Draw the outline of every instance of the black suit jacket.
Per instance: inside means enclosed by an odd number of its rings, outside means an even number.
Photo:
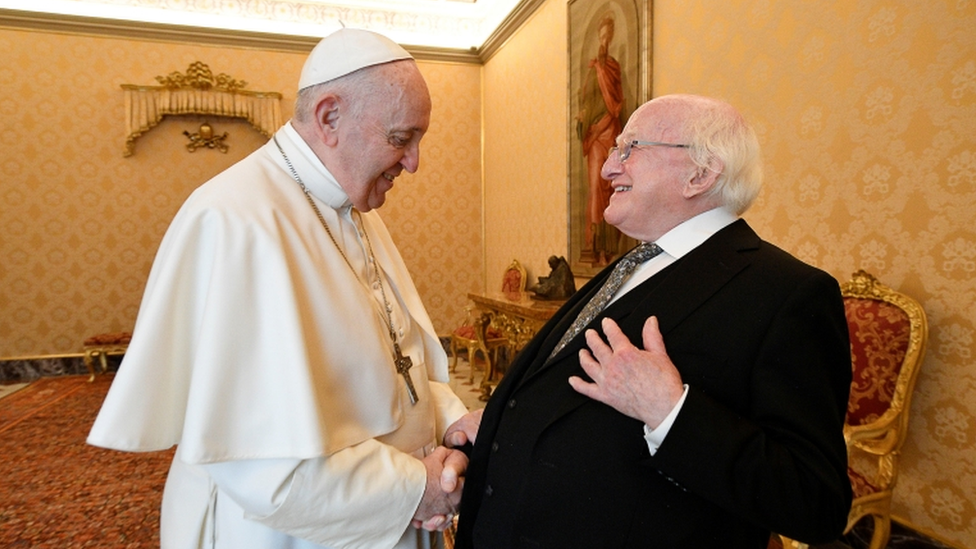
[[[596,328],[604,315],[615,319],[632,342],[643,348],[641,331],[647,317],[657,315],[667,351],[690,391],[662,447],[651,457],[645,441],[642,423],[575,392],[566,380],[573,374],[586,378],[577,358],[585,337],[578,336],[547,364],[545,358],[612,269],[612,264],[578,292],[519,354],[487,404],[467,474],[456,541],[458,549],[681,547],[765,548],[771,530],[813,543],[836,538],[845,526],[851,495],[842,429],[851,379],[849,338],[837,280],[763,241],[740,219],[608,307],[591,325]]]

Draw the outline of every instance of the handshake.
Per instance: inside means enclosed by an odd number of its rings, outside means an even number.
[[[463,476],[469,463],[466,454],[457,449],[475,441],[483,410],[477,410],[464,415],[448,428],[444,436],[443,445],[438,447],[423,460],[427,473],[427,482],[423,496],[412,520],[412,525],[416,528],[431,531],[442,531],[452,524],[460,502],[464,481]]]

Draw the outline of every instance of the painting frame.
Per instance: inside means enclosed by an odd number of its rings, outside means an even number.
[[[568,259],[575,276],[591,277],[634,245],[635,241],[602,221],[602,211],[609,196],[609,187],[596,176],[606,156],[605,150],[617,133],[611,115],[599,115],[599,108],[607,109],[599,94],[608,92],[597,88],[613,87],[610,83],[620,81],[611,103],[619,107],[619,128],[623,127],[632,112],[651,97],[652,55],[652,0],[569,0],[567,5],[568,95],[567,107],[568,163],[567,172],[568,186]],[[620,68],[611,68],[607,78],[607,64],[600,54],[603,41],[608,55]],[[612,26],[607,24],[606,19],[613,19]]]

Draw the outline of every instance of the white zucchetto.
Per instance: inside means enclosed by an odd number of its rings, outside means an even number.
[[[299,90],[335,79],[366,67],[406,59],[412,59],[411,55],[402,47],[388,38],[374,32],[361,29],[342,28],[322,39],[310,53],[304,65],[298,85]]]

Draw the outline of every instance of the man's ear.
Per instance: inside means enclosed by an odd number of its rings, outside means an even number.
[[[327,94],[322,96],[315,106],[314,112],[316,129],[321,135],[322,141],[327,145],[334,146],[338,139],[338,134],[337,130],[340,116],[340,107],[341,101],[339,97],[333,94]]]
[[[697,166],[695,171],[691,175],[683,189],[683,196],[688,199],[706,194],[714,187],[724,168],[724,164],[718,160],[713,158],[708,167],[703,167]]]

